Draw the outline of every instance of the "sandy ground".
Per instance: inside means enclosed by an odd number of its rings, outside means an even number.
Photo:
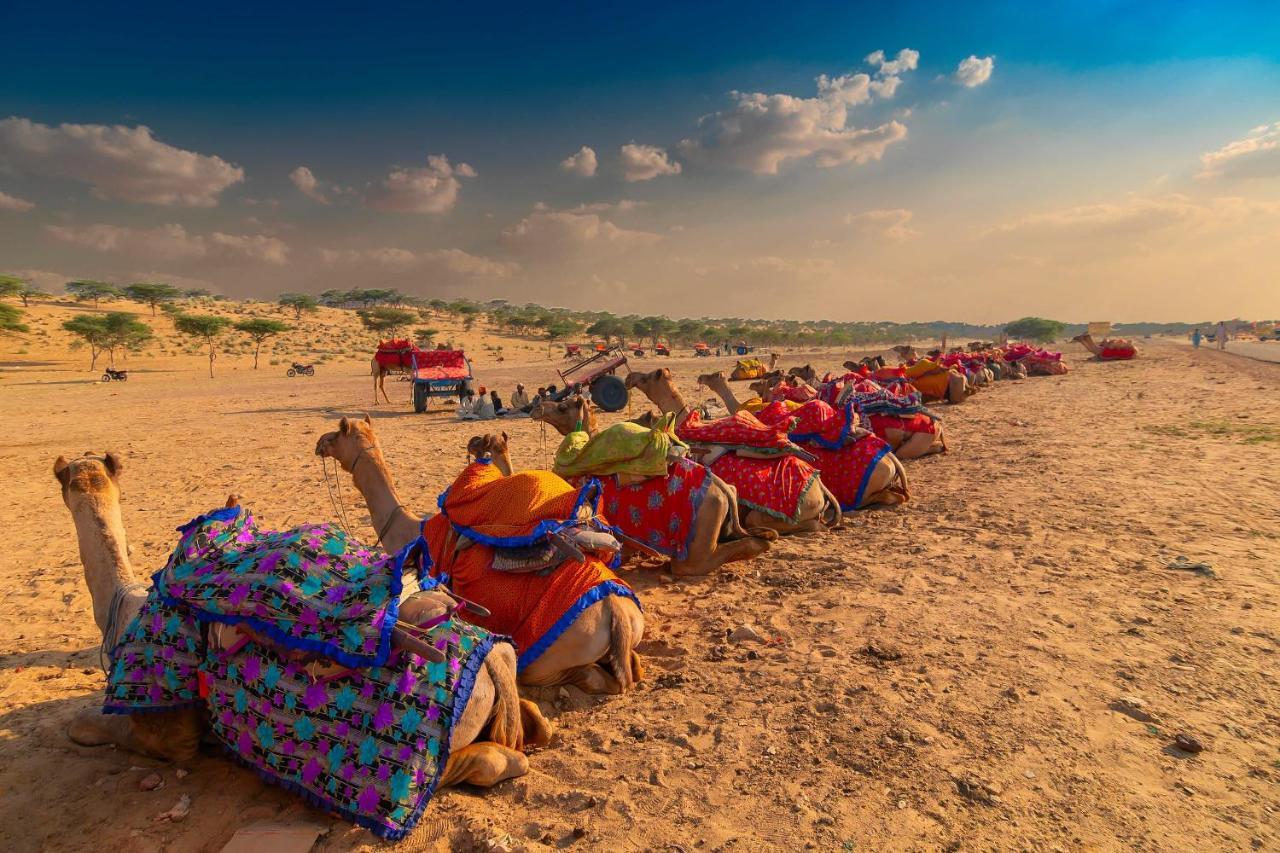
[[[1070,352],[1071,375],[1002,384],[945,413],[952,453],[909,463],[914,501],[905,508],[858,514],[841,532],[784,540],[766,557],[704,580],[676,581],[656,569],[629,573],[646,604],[648,680],[633,695],[596,701],[569,689],[543,704],[559,729],[551,747],[532,756],[530,775],[489,790],[444,791],[402,849],[821,850],[912,849],[1280,849],[1280,698],[1276,609],[1280,592],[1280,367],[1203,349],[1146,341],[1142,360],[1102,366]],[[239,365],[210,381],[198,356],[132,358],[128,384],[93,382],[82,358],[49,340],[2,343],[0,458],[8,474],[0,493],[5,545],[0,561],[0,850],[218,851],[239,828],[261,820],[312,820],[328,828],[322,851],[382,846],[370,834],[323,816],[209,751],[185,768],[159,767],[165,787],[144,793],[137,783],[155,764],[111,750],[76,748],[62,734],[71,715],[100,701],[97,640],[70,522],[50,470],[55,455],[111,448],[126,456],[123,512],[139,573],[162,564],[177,525],[236,492],[269,523],[284,525],[335,517],[312,448],[319,433],[368,408],[369,378],[359,360],[334,360],[308,381]],[[401,489],[424,512],[461,467],[473,424],[409,412],[407,384],[387,382],[396,404],[370,410]],[[555,446],[533,422],[506,422],[517,466],[538,467]],[[513,364],[480,367],[480,378],[508,393],[516,378],[537,385],[552,378],[550,363]],[[1176,554],[1212,563],[1216,578],[1164,567]],[[1142,722],[1115,709],[1122,696],[1139,699],[1155,722]],[[182,823],[154,822],[185,793],[192,812]],[[1194,758],[1171,747],[1175,733],[1194,735],[1207,749]],[[727,643],[727,631],[750,624],[769,642]],[[707,360],[672,359],[684,389]],[[341,495],[367,538],[374,537],[352,488]]]

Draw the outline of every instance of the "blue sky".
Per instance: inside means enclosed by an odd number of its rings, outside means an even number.
[[[1075,320],[1280,315],[1280,291],[1257,270],[1280,259],[1266,238],[1280,225],[1280,11],[1269,3],[839,4],[736,3],[470,6],[385,5],[359,14],[321,4],[228,8],[141,4],[109,10],[83,3],[0,8],[7,55],[1,85],[0,176],[0,266],[45,282],[73,276],[206,282],[233,295],[384,282],[414,292],[530,299],[667,313],[992,321],[1027,312]],[[590,177],[560,165],[585,145],[599,163]],[[301,165],[316,179],[309,195],[293,176]],[[883,148],[852,139],[861,130],[882,135]],[[962,79],[958,65],[971,56],[982,73]],[[143,126],[155,142],[113,132]],[[968,297],[977,286],[993,294],[989,305]],[[192,178],[186,152],[210,174]],[[836,80],[824,96],[815,80]]]

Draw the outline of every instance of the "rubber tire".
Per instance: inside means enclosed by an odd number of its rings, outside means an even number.
[[[305,373],[307,377],[314,376],[315,372],[314,367],[309,367],[305,368]]]
[[[427,386],[423,384],[415,383],[413,389],[413,405],[415,413],[422,413],[426,412],[428,403]]]
[[[296,371],[293,367],[286,370],[286,377],[292,378],[296,376]]]
[[[108,374],[104,374],[101,381],[108,382],[112,381],[112,377]]]
[[[596,379],[590,387],[591,399],[601,409],[608,412],[616,412],[623,409],[628,405],[629,393],[624,381],[619,377],[612,375],[606,375]]]

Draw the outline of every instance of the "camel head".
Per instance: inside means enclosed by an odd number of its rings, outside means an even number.
[[[102,457],[87,451],[83,456],[69,461],[62,455],[54,461],[53,472],[61,487],[64,503],[74,512],[78,506],[88,502],[110,505],[119,505],[119,494],[118,479],[123,467],[122,459],[116,453],[106,452]]]
[[[356,463],[365,452],[371,449],[380,451],[379,443],[368,414],[361,420],[354,420],[344,417],[340,420],[338,430],[324,434],[318,440],[315,451],[316,456],[334,458],[345,472],[352,473]]]
[[[658,368],[649,372],[640,372],[634,371],[628,374],[625,380],[625,384],[628,389],[638,389],[652,400],[655,394],[674,393],[675,388],[671,372],[668,368]]]
[[[812,383],[817,377],[816,371],[810,363],[799,367],[794,367],[789,370],[787,376],[796,377],[802,379],[808,383]]]
[[[909,345],[900,345],[892,348],[892,351],[896,353],[900,359],[905,361],[917,358],[917,353],[913,346]]]
[[[767,374],[763,377],[748,385],[749,390],[761,400],[767,400],[772,390],[783,381],[780,372],[775,373]]]
[[[1072,342],[1083,343],[1087,340],[1092,341],[1091,335],[1085,333],[1076,336],[1071,339]]]
[[[510,476],[512,472],[508,450],[508,435],[504,432],[498,434],[487,433],[482,436],[473,436],[467,444],[468,459],[474,458],[476,461],[491,460],[505,476]]]
[[[561,401],[544,400],[530,412],[531,419],[549,424],[562,436],[578,429],[583,429],[594,436],[596,429],[595,418],[590,406],[582,395],[578,394]]]

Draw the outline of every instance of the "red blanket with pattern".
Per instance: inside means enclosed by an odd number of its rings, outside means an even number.
[[[650,477],[637,483],[620,485],[617,476],[600,477],[603,488],[601,506],[607,521],[616,527],[624,539],[671,559],[682,560],[687,557],[695,519],[710,484],[709,469],[698,463],[684,458],[672,460],[667,477]]]
[[[740,505],[792,523],[799,520],[801,498],[820,473],[815,467],[795,456],[784,455],[774,459],[762,459],[742,457],[729,452],[710,465],[711,472],[736,488]]]

